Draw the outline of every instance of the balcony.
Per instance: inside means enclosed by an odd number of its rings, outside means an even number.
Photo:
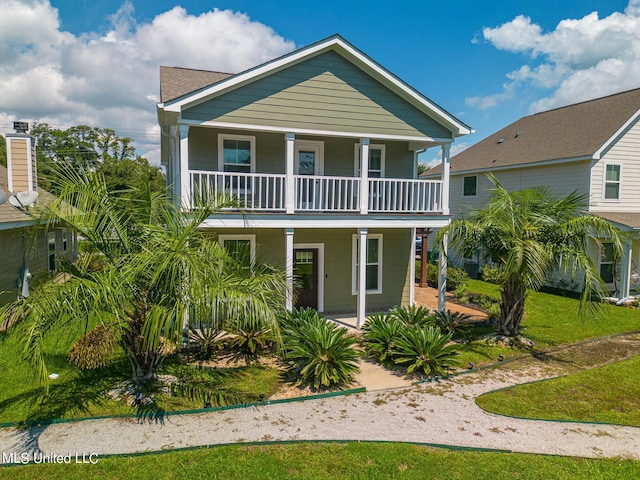
[[[362,198],[361,178],[357,177],[293,175],[293,196],[287,196],[287,176],[282,174],[237,173],[189,170],[191,191],[188,196],[193,204],[200,204],[213,195],[224,195],[234,199],[237,206],[228,209],[252,212],[320,212],[399,213],[442,214],[442,204],[443,182],[408,179],[374,178],[369,179],[365,190],[366,202]]]

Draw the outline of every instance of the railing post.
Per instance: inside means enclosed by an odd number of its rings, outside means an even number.
[[[360,140],[360,214],[367,214],[368,210],[369,192],[368,177],[369,147],[370,141],[367,137]]]
[[[293,214],[295,209],[295,190],[294,167],[294,156],[295,134],[291,133],[285,133],[286,147],[286,161],[285,200],[285,210],[286,214]]]

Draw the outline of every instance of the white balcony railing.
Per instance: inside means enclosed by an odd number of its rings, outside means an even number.
[[[295,178],[295,209],[305,211],[324,211],[347,212],[359,210],[359,193],[360,179],[353,177],[341,177],[298,175]]]
[[[191,183],[191,199],[194,205],[202,202],[213,195],[223,195],[232,197],[236,204],[233,208],[249,211],[287,211],[286,175],[278,174],[215,172],[193,170],[189,172]],[[367,197],[368,211],[379,213],[442,213],[442,204],[443,182],[408,179],[375,179],[368,180]],[[360,212],[361,179],[356,177],[316,176],[294,175],[293,211],[342,212]]]

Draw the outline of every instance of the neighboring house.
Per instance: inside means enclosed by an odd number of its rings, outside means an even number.
[[[453,216],[463,215],[471,208],[481,207],[487,201],[491,184],[484,174],[490,170],[509,191],[543,185],[560,194],[568,194],[574,191],[587,196],[589,213],[610,220],[622,230],[629,233],[631,240],[625,246],[621,261],[616,264],[613,259],[611,245],[606,239],[592,240],[590,246],[593,258],[610,290],[620,299],[640,289],[638,274],[640,259],[640,89],[628,91],[524,117],[484,139],[451,159],[450,207]],[[441,167],[437,166],[422,176],[427,179],[441,178]]]
[[[427,148],[441,145],[442,156],[448,166],[450,146],[456,137],[471,133],[471,129],[337,35],[236,75],[168,67],[160,67],[161,101],[157,108],[162,134],[162,160],[177,200],[187,207],[196,199],[216,192],[234,195],[241,208],[217,213],[201,225],[232,251],[244,247],[256,258],[285,269],[291,286],[295,275],[299,289],[287,300],[287,308],[309,306],[328,313],[356,312],[360,326],[367,312],[413,303],[415,232],[417,227],[441,227],[448,224],[448,179],[428,181],[417,179],[417,154]]]
[[[75,259],[77,250],[73,231],[57,228],[34,228],[35,222],[24,210],[13,205],[8,200],[0,205],[0,244],[3,259],[0,263],[0,304],[4,304],[24,296],[28,296],[30,281],[53,274],[57,271],[59,256],[65,256],[70,259]],[[35,144],[33,137],[25,133],[10,133],[5,135],[7,144],[7,168],[0,166],[0,189],[7,194],[31,191],[38,191],[38,203],[50,201],[54,198],[47,192],[37,187]]]

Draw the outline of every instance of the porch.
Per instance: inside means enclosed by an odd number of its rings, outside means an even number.
[[[294,213],[299,212],[338,212],[367,214],[371,212],[378,213],[406,213],[443,214],[443,182],[438,180],[379,178],[370,178],[308,175],[292,175],[290,179],[286,174],[246,173],[194,170],[189,170],[190,201],[188,207],[193,208],[206,203],[212,196],[221,195],[232,198],[235,205],[227,209],[249,211]]]

